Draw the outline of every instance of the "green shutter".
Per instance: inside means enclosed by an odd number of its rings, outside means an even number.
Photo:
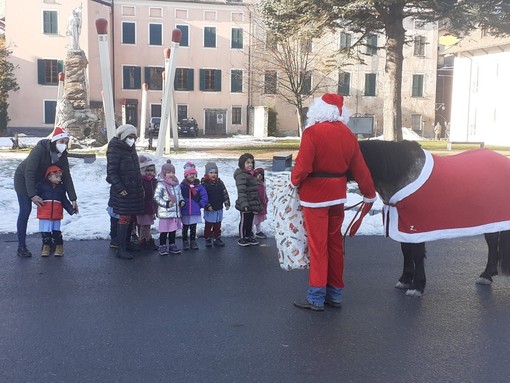
[[[194,69],[187,69],[187,79],[188,81],[187,86],[187,90],[192,91],[194,90]]]
[[[64,61],[62,60],[58,60],[57,63],[57,69],[58,73],[63,72],[64,70]]]
[[[214,90],[220,92],[221,90],[221,70],[215,70],[214,79],[215,81]]]
[[[38,59],[37,61],[38,79],[38,84],[45,85],[46,81],[45,80],[45,60],[41,59]]]
[[[137,89],[141,89],[141,67],[136,67],[134,68],[135,74],[135,81],[134,88]]]
[[[204,91],[205,89],[205,71],[204,69],[200,69],[199,76],[199,82],[200,80],[199,86],[199,90]]]
[[[147,83],[148,89],[152,89],[151,74],[151,67],[145,67],[144,70],[144,78],[146,85]]]

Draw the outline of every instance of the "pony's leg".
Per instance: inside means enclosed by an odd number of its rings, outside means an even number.
[[[424,292],[426,284],[426,280],[424,260],[426,255],[425,243],[414,243],[408,244],[414,263],[415,271],[413,281],[409,290],[407,290],[406,295],[409,296],[420,297]]]
[[[479,279],[475,282],[478,284],[483,284],[490,285],[493,281],[492,277],[498,274],[497,268],[498,264],[500,248],[500,232],[494,233],[487,233],[484,235],[486,242],[488,246],[488,255],[487,264],[485,269],[479,277]]]
[[[401,276],[395,286],[396,288],[403,289],[409,289],[413,280],[414,275],[415,271],[414,263],[411,250],[411,244],[407,243],[401,243],[401,249],[403,256],[404,260],[403,267],[403,271]]]
[[[500,272],[504,275],[510,275],[510,231],[500,231],[499,247],[498,258],[499,264],[499,268]]]

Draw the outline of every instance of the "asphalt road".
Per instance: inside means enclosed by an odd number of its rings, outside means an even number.
[[[506,382],[510,381],[508,354],[510,346],[510,280],[499,276],[493,286],[477,286],[474,282],[486,263],[486,248],[482,237],[429,243],[427,260],[428,284],[423,298],[409,298],[393,287],[401,271],[401,257],[398,244],[382,237],[360,237],[347,239],[344,303],[343,309],[326,308],[324,313],[293,308],[292,300],[304,297],[307,283],[307,272],[282,272],[276,263],[274,239],[269,239],[260,247],[240,248],[233,238],[226,238],[226,248],[201,249],[176,256],[141,255],[132,261],[118,260],[108,249],[106,241],[73,241],[65,244],[65,257],[21,259],[15,256],[15,235],[0,235],[1,256],[0,280],[0,382]],[[29,246],[33,251],[40,246],[39,238],[29,237]]]

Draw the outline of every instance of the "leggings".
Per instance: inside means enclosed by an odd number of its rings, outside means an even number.
[[[195,223],[196,224],[187,225],[183,225],[182,232],[182,239],[184,240],[188,240],[188,228],[190,233],[189,235],[192,241],[196,239],[196,232],[197,224]]]
[[[168,238],[168,244],[170,245],[175,244],[176,231],[171,231],[173,232],[164,232],[160,233],[160,245],[164,246],[165,244],[166,246],[167,236]]]
[[[239,226],[239,236],[242,238],[249,238],[253,236],[252,228],[253,226],[254,213],[252,212],[241,212],[241,216]]]

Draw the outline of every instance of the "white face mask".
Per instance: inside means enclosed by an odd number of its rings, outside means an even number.
[[[131,148],[134,144],[135,142],[135,139],[131,138],[126,138],[125,141]]]
[[[56,148],[59,153],[63,153],[67,148],[67,145],[63,143],[57,143],[56,146]]]

